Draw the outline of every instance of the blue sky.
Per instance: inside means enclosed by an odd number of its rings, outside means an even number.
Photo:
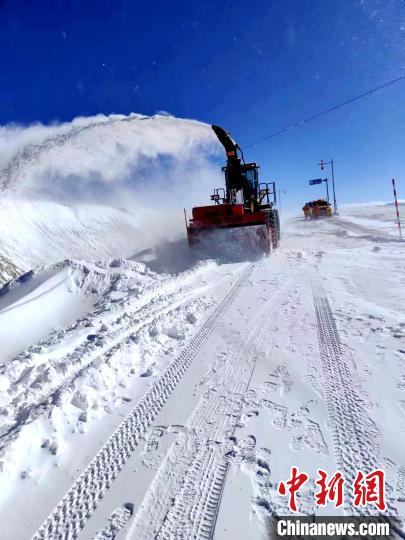
[[[151,114],[163,109],[177,116],[192,118],[225,126],[243,147],[282,128],[405,73],[405,2],[401,0],[230,0],[201,2],[175,1],[140,2],[136,0],[62,1],[47,2],[0,0],[0,124],[63,121],[82,115],[137,112]],[[319,160],[335,159],[338,202],[391,199],[390,178],[397,176],[399,195],[405,198],[405,80],[305,125],[246,150],[246,158],[261,163],[263,179],[271,179],[287,190],[286,201],[291,208],[314,196],[322,195],[322,188],[308,186],[308,179],[320,177]]]

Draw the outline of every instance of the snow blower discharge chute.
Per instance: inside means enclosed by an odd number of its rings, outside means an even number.
[[[190,247],[198,247],[225,252],[230,249],[239,249],[269,255],[272,249],[278,246],[280,238],[280,227],[278,210],[274,208],[276,201],[276,191],[274,182],[259,182],[258,167],[257,163],[245,163],[241,149],[221,127],[213,125],[212,129],[225,149],[228,163],[222,169],[225,174],[225,188],[217,188],[211,196],[213,205],[192,208],[192,218],[188,221],[185,213],[188,243]]]

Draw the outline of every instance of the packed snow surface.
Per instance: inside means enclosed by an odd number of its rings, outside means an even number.
[[[341,208],[341,216],[307,223],[300,216],[284,222],[281,246],[264,260],[234,262],[199,260],[179,241],[143,250],[129,260],[100,252],[102,232],[93,240],[86,258],[85,243],[78,238],[77,255],[61,262],[55,261],[63,246],[46,244],[38,255],[41,267],[9,282],[0,293],[0,514],[3,538],[62,538],[74,535],[81,539],[215,538],[220,539],[267,538],[271,515],[290,514],[287,499],[278,494],[278,483],[287,480],[294,465],[311,476],[298,497],[299,514],[356,514],[351,491],[347,489],[343,508],[316,507],[314,496],[318,467],[332,474],[340,469],[349,485],[358,469],[367,473],[379,467],[386,472],[387,515],[398,516],[397,528],[405,530],[401,517],[405,515],[405,292],[404,272],[405,244],[397,241],[393,206],[373,205]],[[25,270],[30,262],[21,249],[13,260],[5,242],[4,255]],[[83,234],[94,235],[94,229],[83,227]],[[374,506],[363,511],[375,514]]]

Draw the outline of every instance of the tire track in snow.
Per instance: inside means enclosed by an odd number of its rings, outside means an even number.
[[[190,342],[153,385],[105,444],[35,534],[33,540],[63,540],[76,538],[92,513],[135,449],[139,441],[168,398],[171,393],[194,359],[197,353],[212,332],[218,320],[229,306],[250,275],[252,268],[250,265],[242,274],[222,301],[217,307]]]
[[[115,540],[117,536],[122,534],[124,530],[127,526],[132,516],[134,509],[134,505],[130,503],[126,503],[121,507],[117,508],[111,515],[108,520],[108,524],[94,536],[93,540]]]
[[[346,479],[347,485],[351,487],[358,469],[367,473],[379,467],[379,446],[380,432],[363,407],[361,398],[353,383],[353,377],[344,354],[335,321],[325,292],[321,284],[313,286],[313,294],[317,325],[318,338],[325,393],[329,419],[331,426],[334,449],[337,464]],[[353,504],[353,493],[346,491],[345,509],[350,515],[372,513],[368,508],[357,509]]]
[[[214,378],[187,422],[184,430],[180,432],[157,473],[146,496],[143,504],[128,534],[129,538],[155,539],[192,538],[211,539],[214,533],[218,512],[229,467],[233,443],[232,437],[243,413],[245,398],[254,369],[258,353],[257,345],[263,333],[267,310],[263,310],[237,350],[227,354],[224,362],[215,369]]]
[[[342,347],[334,318],[325,291],[321,284],[312,287],[317,323],[318,338],[329,420],[331,424],[333,444],[336,461],[346,480],[345,501],[344,505],[345,511],[348,515],[381,515],[380,511],[371,506],[357,508],[353,505],[354,495],[351,487],[358,470],[367,473],[379,468],[383,468],[379,455],[379,440],[381,435],[375,423],[371,420],[363,406],[361,397],[353,386],[353,376],[349,369]],[[398,512],[391,491],[391,486],[388,492],[386,488],[386,499],[387,509],[384,514],[390,516],[390,528],[392,537],[405,539],[405,534],[402,520],[397,517]]]

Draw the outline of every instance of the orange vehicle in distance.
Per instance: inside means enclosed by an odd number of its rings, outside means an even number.
[[[304,213],[305,219],[316,219],[326,217],[332,217],[332,209],[330,204],[327,200],[323,199],[319,199],[317,200],[308,202],[304,205],[302,209]]]

